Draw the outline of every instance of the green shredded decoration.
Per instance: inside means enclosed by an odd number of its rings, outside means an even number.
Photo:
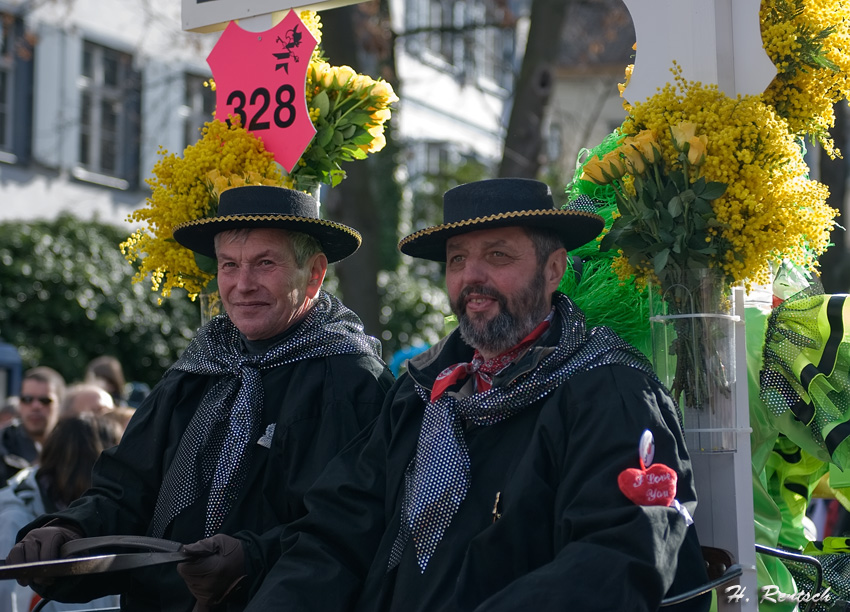
[[[594,240],[569,252],[566,272],[559,285],[558,290],[569,296],[585,314],[588,326],[607,326],[646,355],[651,357],[648,297],[648,290],[636,287],[633,277],[622,282],[611,268],[611,263],[617,255],[616,251],[599,252],[599,240]],[[566,188],[569,200],[564,208],[569,208],[572,201],[582,195],[595,199],[599,206],[596,212],[606,221],[602,236],[610,229],[616,209],[616,197],[612,187],[600,185],[579,178],[585,162],[593,156],[601,157],[607,152],[616,148],[622,136],[617,129],[592,149],[583,149],[579,155],[576,172],[572,181]],[[581,258],[580,274],[577,274],[572,257]]]

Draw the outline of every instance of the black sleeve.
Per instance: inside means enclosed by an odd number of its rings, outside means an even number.
[[[316,423],[301,421],[292,425],[288,437],[294,441],[283,445],[290,448],[301,447],[302,451],[295,450],[286,462],[294,467],[285,475],[279,475],[280,483],[287,483],[289,497],[299,497],[289,502],[292,515],[299,517],[306,513],[304,495],[335,456],[364,430],[370,431],[393,380],[392,373],[375,358],[343,356],[324,360],[326,365],[316,387],[302,385],[303,397],[291,400],[321,404],[321,410],[316,412]],[[241,595],[246,598],[257,591],[264,579],[281,554],[281,538],[284,522],[263,533],[240,531],[234,535],[243,541],[246,555],[246,574],[250,577]]]
[[[391,415],[393,390],[391,390],[380,414],[371,430],[363,432],[336,457],[304,497],[308,515],[284,528],[281,540],[281,557],[275,564],[246,610],[260,612],[272,609],[313,610],[351,610],[358,597],[386,527],[388,507],[387,500],[387,456],[394,426]]]

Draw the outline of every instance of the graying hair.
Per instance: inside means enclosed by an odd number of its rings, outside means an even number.
[[[538,264],[539,266],[543,266],[547,261],[550,255],[558,249],[564,248],[564,245],[556,233],[552,230],[542,228],[524,227],[526,233],[531,240],[534,246]]]
[[[303,270],[311,256],[323,251],[321,244],[316,238],[305,233],[277,228],[270,229],[276,229],[289,239],[297,267]],[[217,253],[222,235],[227,235],[228,239],[232,241],[239,240],[245,242],[252,231],[260,228],[237,228],[239,229],[227,230],[216,234],[214,238],[214,245]]]

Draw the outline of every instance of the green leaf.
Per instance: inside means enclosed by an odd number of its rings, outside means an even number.
[[[686,204],[690,204],[690,203],[694,202],[697,196],[692,189],[688,189],[681,192],[680,197],[682,202]]]
[[[707,216],[713,216],[714,212],[712,207],[709,201],[700,197],[695,199],[693,203],[693,210],[700,215]]]
[[[659,232],[659,236],[660,240],[668,244],[672,243],[674,239],[672,232],[664,230]]]
[[[599,246],[599,251],[608,251],[616,248],[616,238],[610,231],[601,239]]]
[[[667,243],[661,242],[656,242],[647,246],[646,246],[644,250],[647,255],[653,255],[657,253],[667,247]]]
[[[624,234],[620,238],[618,242],[619,246],[625,251],[635,251],[633,250],[643,251],[648,241],[640,234]]]
[[[366,152],[361,149],[357,148],[352,153],[353,157],[356,159],[361,160],[366,158],[367,156],[367,152]]]
[[[338,131],[334,131],[333,136],[333,144],[337,146],[341,146],[344,141],[344,136],[342,132]]]
[[[322,128],[316,135],[315,141],[318,146],[325,148],[331,141],[335,134],[334,130],[329,127]]]
[[[367,145],[371,143],[373,139],[373,136],[365,130],[361,133],[356,135],[354,138],[350,139],[351,142],[356,145]]]
[[[710,201],[722,197],[727,188],[727,184],[720,182],[710,182],[706,184],[704,191],[700,194],[702,198]]]
[[[363,111],[355,111],[347,115],[346,119],[350,122],[361,126],[372,121],[370,113]]]
[[[677,254],[682,253],[684,240],[684,236],[680,235],[674,239],[672,246],[672,251]]]
[[[346,174],[343,170],[334,170],[330,172],[330,181],[331,187],[335,187],[345,178]]]
[[[320,113],[319,117],[327,117],[329,111],[330,103],[327,92],[325,89],[314,96],[312,100],[312,105],[316,108],[318,108]]]
[[[687,262],[687,267],[692,269],[705,268],[709,267],[710,260],[707,256],[701,255],[697,253],[692,252],[689,256]]]
[[[195,252],[194,257],[196,264],[201,271],[210,274],[217,274],[217,260],[199,253]]]
[[[682,213],[684,209],[683,207],[682,200],[679,196],[675,196],[667,204],[667,210],[673,218],[679,217]]]

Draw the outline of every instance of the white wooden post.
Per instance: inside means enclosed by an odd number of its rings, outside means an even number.
[[[776,69],[764,51],[760,31],[759,11],[761,0],[624,0],[635,25],[637,43],[634,69],[624,96],[631,103],[643,102],[672,79],[671,69],[675,60],[686,80],[715,84],[729,97],[762,93],[776,74]],[[735,313],[739,318],[735,324],[736,379],[734,392],[736,415],[734,433],[737,443],[735,451],[715,453],[691,449],[699,502],[695,519],[701,543],[729,550],[744,569],[735,592],[744,596],[739,598],[728,598],[722,588],[718,594],[718,610],[758,610],[750,434],[748,402],[746,336],[744,326],[743,290],[735,289]]]

